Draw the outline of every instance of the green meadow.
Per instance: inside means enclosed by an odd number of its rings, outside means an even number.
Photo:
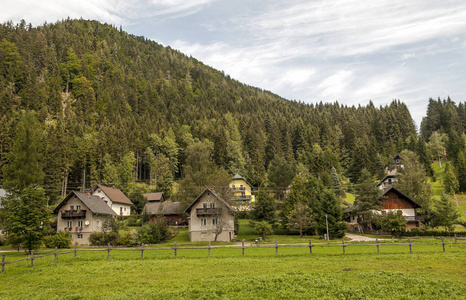
[[[213,248],[209,258],[207,249],[179,249],[175,259],[173,250],[146,250],[142,260],[139,251],[112,250],[108,260],[106,251],[78,251],[76,260],[72,254],[59,255],[56,265],[52,256],[36,259],[31,269],[29,260],[6,265],[6,273],[0,276],[0,299],[281,299],[285,298],[304,299],[466,299],[466,244],[447,245],[445,254],[441,245],[412,245],[413,252],[409,253],[408,245],[394,246],[388,241],[381,246],[379,255],[375,246],[350,245],[342,254],[342,247],[314,247],[312,255],[307,247],[295,248],[280,248],[277,256],[274,248],[255,246],[246,249],[243,257],[240,249],[227,249]],[[7,253],[7,260],[20,259],[23,253]]]

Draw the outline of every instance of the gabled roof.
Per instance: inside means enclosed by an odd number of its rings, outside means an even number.
[[[210,189],[206,189],[185,209],[185,212],[188,213],[190,212],[192,207],[198,200],[202,198],[203,195],[209,192],[215,197],[222,203],[227,207],[227,209],[234,213],[235,212],[236,212],[230,204],[226,201],[218,196],[214,191]]]
[[[252,184],[251,184],[243,177],[238,173],[233,177],[233,180],[244,180],[251,188],[253,187]]]
[[[97,188],[101,189],[107,196],[112,202],[120,203],[129,205],[133,205],[133,204],[129,198],[128,198],[119,189],[103,185],[97,185]]]
[[[392,171],[394,172],[391,172],[384,177],[381,181],[378,182],[376,186],[379,186],[389,178],[395,178],[397,176],[397,172],[396,171]]]
[[[148,213],[152,215],[157,215],[161,213],[163,215],[167,215],[180,214],[181,212],[181,206],[179,202],[149,202],[145,204],[144,208],[147,212]]]
[[[165,200],[163,194],[163,192],[155,192],[153,193],[146,193],[142,195],[150,202],[155,201],[161,201],[163,202]]]
[[[89,209],[92,213],[96,214],[100,214],[117,215],[107,204],[103,199],[98,196],[94,195],[90,195],[88,194],[75,191],[71,191],[63,201],[61,201],[53,211],[54,213],[58,213],[61,207],[63,207],[74,195],[84,203]]]
[[[385,197],[388,192],[392,191],[396,193],[404,198],[409,202],[412,203],[414,208],[421,208],[423,207],[409,197],[403,193],[399,190],[394,187],[391,187],[386,190],[384,190],[383,195]]]

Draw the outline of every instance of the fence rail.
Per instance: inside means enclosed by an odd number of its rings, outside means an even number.
[[[139,247],[129,248],[123,248],[111,247],[110,244],[106,247],[90,249],[79,249],[78,251],[76,244],[72,251],[59,252],[56,247],[54,252],[49,254],[36,255],[32,252],[30,256],[28,257],[12,261],[5,261],[5,254],[2,254],[1,269],[1,274],[5,274],[5,267],[7,264],[11,264],[23,261],[30,261],[30,266],[34,267],[34,260],[40,258],[54,255],[54,263],[57,263],[58,256],[73,253],[76,260],[77,256],[77,253],[83,251],[107,251],[107,259],[109,259],[111,251],[141,251],[141,259],[144,259],[144,251],[154,251],[169,250],[173,251],[174,257],[177,257],[178,250],[208,250],[208,257],[210,257],[212,249],[242,249],[242,256],[245,256],[245,249],[254,249],[275,248],[275,253],[277,256],[280,248],[300,248],[304,247],[309,249],[310,254],[312,254],[315,247],[342,247],[342,253],[346,254],[346,247],[357,246],[375,246],[377,249],[377,253],[380,253],[380,246],[409,246],[409,252],[412,253],[412,246],[419,245],[442,245],[443,252],[446,252],[445,245],[455,245],[466,244],[466,242],[458,242],[466,239],[455,237],[455,242],[445,242],[443,236],[440,242],[422,243],[415,243],[411,242],[411,238],[408,239],[408,243],[379,243],[378,239],[373,243],[362,244],[360,243],[345,243],[343,238],[341,244],[312,244],[310,239],[308,244],[278,244],[276,239],[275,244],[260,246],[246,246],[243,239],[241,245],[223,246],[212,246],[210,242],[209,242],[208,246],[198,246],[178,247],[176,241],[173,247],[164,247],[152,248],[144,247],[143,243]]]

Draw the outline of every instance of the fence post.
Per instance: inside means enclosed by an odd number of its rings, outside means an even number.
[[[110,257],[110,251],[111,251],[110,247],[110,243],[108,243],[107,253],[108,251],[107,255],[107,259],[111,258]]]
[[[5,274],[5,254],[2,254],[2,268],[1,273],[4,274]]]
[[[309,249],[311,255],[312,253],[312,249],[311,240],[309,240]]]
[[[31,269],[33,266],[34,256],[33,251],[34,250],[31,250],[31,254],[30,258],[31,262]]]
[[[409,247],[410,253],[412,253],[412,249],[411,240],[409,236]]]
[[[278,254],[278,244],[276,239],[275,242],[275,248],[276,252],[275,250],[277,256]]]
[[[209,241],[208,250],[208,257],[211,257],[211,241]]]
[[[74,250],[74,257],[76,260],[77,252],[77,243],[75,243]]]
[[[344,238],[342,238],[342,244],[343,250],[343,254],[345,254],[345,249],[346,245],[345,244]]]
[[[55,247],[54,258],[54,263],[58,262],[57,261],[57,254],[58,256],[57,251],[57,247]]]
[[[441,237],[442,242],[443,252],[445,252],[445,248],[444,237]]]
[[[243,257],[245,252],[244,245],[244,238],[242,241],[242,255]]]
[[[379,255],[379,247],[378,238],[376,238],[377,254],[378,253]]]
[[[174,245],[174,257],[177,257],[177,242],[175,242]]]
[[[144,245],[145,244],[141,243],[141,259],[145,258],[144,257],[144,253],[143,255],[144,251]]]

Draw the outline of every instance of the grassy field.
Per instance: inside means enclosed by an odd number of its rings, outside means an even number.
[[[380,254],[376,253],[375,247],[351,246],[346,249],[346,254],[342,254],[342,247],[314,248],[311,256],[308,248],[281,248],[277,257],[273,248],[262,248],[246,249],[246,255],[242,258],[240,249],[212,249],[212,257],[208,258],[206,250],[179,250],[178,257],[174,259],[172,250],[146,251],[144,260],[140,260],[140,253],[135,251],[112,251],[111,258],[107,260],[105,251],[95,251],[79,252],[76,259],[70,254],[60,256],[57,264],[53,264],[53,257],[37,259],[34,263],[34,268],[29,267],[29,262],[22,262],[7,266],[5,275],[0,275],[0,299],[232,299],[317,299],[466,299],[466,245],[447,246],[446,253],[442,253],[441,246],[413,245],[413,253],[409,254],[407,246],[383,245]],[[8,253],[10,259],[19,254]]]

